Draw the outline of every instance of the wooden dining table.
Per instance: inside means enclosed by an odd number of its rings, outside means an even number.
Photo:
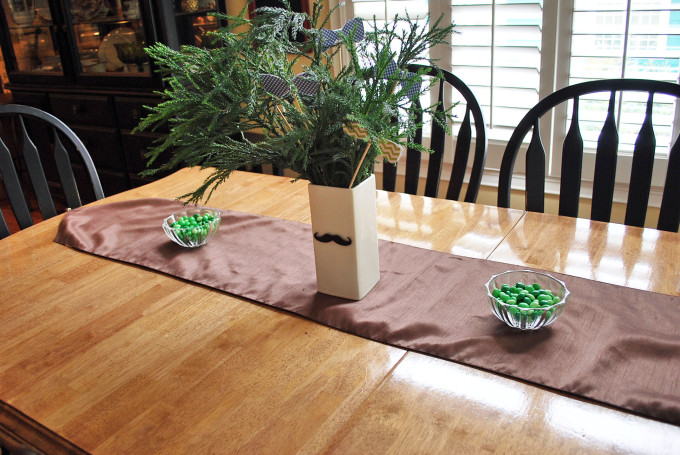
[[[680,427],[498,374],[355,336],[274,308],[138,266],[96,256],[53,242],[62,214],[0,240],[0,445],[9,451],[22,448],[46,454],[254,454],[265,453],[406,454],[558,454],[599,453],[680,454]],[[680,295],[680,234],[649,229],[382,191],[376,193],[379,238],[447,253],[531,267],[664,294]],[[210,206],[310,224],[307,183],[290,178],[236,171],[209,199]],[[175,198],[197,188],[208,172],[184,168],[163,179],[92,203],[98,204],[152,197]]]

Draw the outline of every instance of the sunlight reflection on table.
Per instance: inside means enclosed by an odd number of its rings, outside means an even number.
[[[548,403],[546,413],[546,419],[549,425],[557,432],[569,437],[582,438],[598,447],[609,447],[613,451],[624,453],[649,454],[665,454],[680,453],[680,445],[668,446],[668,433],[674,433],[680,437],[680,428],[672,425],[659,425],[658,423],[625,413],[601,407],[597,407],[565,397],[555,395]]]
[[[520,384],[510,381],[499,382],[496,377],[488,377],[480,371],[470,368],[454,368],[448,363],[424,356],[409,356],[409,361],[402,362],[395,371],[393,376],[395,381],[404,381],[413,387],[427,390],[428,394],[436,394],[441,395],[440,399],[446,399],[446,397],[461,397],[475,405],[479,405],[499,411],[517,417],[527,412],[529,402],[528,397]]]

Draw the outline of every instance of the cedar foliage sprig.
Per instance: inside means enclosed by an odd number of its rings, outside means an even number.
[[[396,17],[389,23],[380,26],[375,19],[370,23],[363,42],[354,43],[354,32],[340,34],[341,45],[323,52],[320,28],[328,28],[328,15],[322,16],[322,6],[315,2],[311,16],[280,8],[259,8],[254,19],[245,18],[247,7],[236,17],[217,15],[230,23],[215,33],[223,45],[209,50],[185,45],[178,52],[158,42],[147,48],[147,53],[155,62],[166,84],[161,104],[150,108],[150,114],[142,119],[135,131],[154,129],[168,123],[170,130],[150,151],[146,175],[183,166],[197,166],[214,169],[208,178],[193,192],[180,197],[192,202],[208,199],[214,190],[227,179],[232,171],[247,166],[267,164],[290,169],[314,184],[348,188],[367,143],[344,134],[343,123],[356,122],[367,131],[372,145],[358,172],[355,185],[369,177],[381,152],[377,145],[380,140],[390,140],[401,143],[411,142],[419,125],[418,114],[434,112],[436,106],[421,107],[419,102],[411,103],[405,94],[422,74],[408,76],[405,70],[408,64],[423,61],[421,55],[433,46],[449,42],[453,29],[453,24],[443,26],[440,19],[432,24],[420,25],[409,17]],[[281,78],[292,89],[289,96],[278,98],[266,92],[258,81],[261,74],[272,74]],[[319,83],[318,94],[306,95],[297,92],[292,80],[300,67]],[[333,67],[342,46],[346,49],[350,61],[342,67]],[[431,117],[447,130],[450,110]],[[385,78],[385,71],[390,61],[395,61],[400,71]],[[163,166],[153,166],[160,155],[169,156]],[[253,142],[250,133],[262,133],[264,138]],[[423,147],[409,144],[417,149],[429,151]]]

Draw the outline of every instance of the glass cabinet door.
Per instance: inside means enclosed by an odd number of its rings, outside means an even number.
[[[8,28],[15,68],[8,67],[9,70],[42,74],[63,75],[63,68],[56,37],[57,28],[53,22],[48,0],[1,0],[1,4]]]
[[[70,14],[77,55],[75,59],[78,73],[85,75],[120,76],[124,74],[138,76],[151,76],[149,60],[144,50],[147,35],[141,13],[140,0],[67,0],[66,5]]]
[[[207,48],[213,47],[217,45],[217,40],[211,38],[209,33],[226,24],[209,14],[213,12],[225,12],[224,0],[175,0],[175,14],[177,25],[178,36],[180,45],[192,45]]]

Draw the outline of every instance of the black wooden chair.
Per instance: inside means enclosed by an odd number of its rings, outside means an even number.
[[[9,104],[0,106],[0,117],[3,133],[0,139],[0,178],[20,230],[33,225],[29,207],[30,201],[36,201],[44,220],[57,215],[55,200],[62,201],[69,209],[82,206],[76,175],[82,176],[79,181],[88,180],[91,184],[90,192],[94,199],[102,199],[104,195],[98,175],[90,155],[82,142],[70,128],[57,118],[39,109],[22,105]],[[45,172],[53,174],[54,180],[59,183],[64,194],[56,193],[54,198]],[[0,239],[6,237],[10,234],[5,218],[0,211]],[[82,171],[75,175],[70,153],[76,157],[75,161]],[[26,180],[30,180],[31,193],[28,184]],[[28,178],[24,180],[24,172]]]
[[[462,98],[461,102],[465,104],[465,113],[460,123],[456,139],[453,160],[453,167],[446,195],[447,199],[457,200],[460,196],[474,137],[474,155],[471,172],[464,200],[468,202],[475,202],[479,189],[487,151],[487,131],[480,105],[467,85],[451,72],[420,65],[409,65],[409,71],[416,72],[421,69],[430,69],[426,76],[436,76],[440,70],[443,76],[438,85],[439,110],[446,109],[444,91],[445,86],[450,85],[460,96],[454,96],[454,100]],[[432,122],[430,147],[434,153],[430,154],[424,192],[425,196],[438,197],[447,134],[436,122]],[[421,162],[421,152],[408,148],[406,158],[404,193],[417,194]],[[397,166],[386,161],[383,165],[383,190],[395,191],[396,184]],[[422,144],[423,133],[422,129],[416,133],[415,142]],[[474,127],[475,135],[471,135]]]
[[[596,150],[591,219],[608,222],[611,215],[619,140],[616,122],[616,93],[629,91],[648,92],[645,116],[633,150],[632,170],[624,224],[642,227],[645,221],[651,185],[656,142],[652,121],[652,110],[655,93],[680,97],[680,85],[661,81],[633,79],[612,79],[586,82],[566,87],[551,94],[539,102],[528,112],[515,129],[506,147],[500,169],[498,196],[498,207],[509,207],[514,164],[524,137],[533,129],[533,133],[526,154],[526,211],[544,212],[545,175],[546,163],[545,152],[539,133],[539,119],[550,110],[564,102],[572,101],[572,119],[563,144],[559,202],[559,215],[577,217],[582,176],[583,141],[579,124],[579,98],[585,95],[599,92],[610,93],[606,119],[599,136]],[[678,232],[680,221],[680,141],[676,140],[670,149],[665,183],[657,229]]]

